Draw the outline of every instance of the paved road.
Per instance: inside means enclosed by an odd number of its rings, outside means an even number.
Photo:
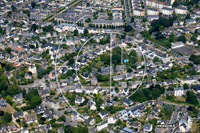
[[[89,133],[94,133],[95,129],[95,126],[98,125],[99,125],[108,119],[108,117],[106,117],[103,121],[90,127],[88,127],[88,129]],[[139,103],[130,107],[127,107],[124,109],[128,110],[126,109],[130,110],[138,106],[142,105],[146,105],[149,101],[145,101],[147,102]],[[120,110],[118,113],[111,115],[114,116],[120,113]]]
[[[175,124],[176,120],[177,120],[179,108],[182,106],[176,105],[175,108],[176,106],[175,110],[172,115],[170,122],[170,124]],[[167,133],[172,133],[174,128],[175,127],[171,127],[170,129],[169,127]]]
[[[126,20],[127,24],[130,24],[130,20],[129,11],[128,0],[124,0],[125,2],[126,17],[127,21]]]
[[[42,104],[48,108],[49,109],[53,109],[57,116],[62,116],[63,115],[65,111],[70,112],[73,110],[70,108],[66,108],[63,110],[59,111],[55,108],[54,108],[50,105],[44,102]]]

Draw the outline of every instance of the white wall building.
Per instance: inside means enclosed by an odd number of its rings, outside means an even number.
[[[179,48],[184,46],[184,43],[180,41],[181,42],[172,43],[172,48],[171,46],[172,49]]]
[[[187,7],[182,6],[178,6],[180,7],[175,8],[175,13],[178,14],[183,14],[183,15],[187,14]]]
[[[181,87],[177,87],[179,88],[174,88],[174,96],[182,96],[184,93],[184,89]]]
[[[159,11],[158,10],[153,8],[149,8],[148,10],[147,8],[147,15],[159,15]]]
[[[163,15],[172,15],[173,13],[173,9],[172,8],[164,7],[163,7],[161,11]]]
[[[133,12],[134,15],[137,16],[144,16],[145,14],[144,10],[140,9],[134,9]]]

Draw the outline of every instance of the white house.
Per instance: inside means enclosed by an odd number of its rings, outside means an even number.
[[[143,129],[143,131],[150,132],[151,132],[153,128],[151,124],[144,124]]]
[[[107,115],[108,117],[108,112],[106,110],[100,113],[99,114],[99,115],[101,118],[102,119],[106,117]]]
[[[82,97],[76,96],[75,101],[76,104],[81,104],[86,100]]]
[[[172,45],[171,49],[172,47],[172,49],[179,48],[184,46],[184,43],[180,41],[181,42],[171,43]]]
[[[144,10],[140,9],[134,9],[133,11],[133,15],[138,16],[144,16],[145,14]]]
[[[184,89],[181,87],[177,87],[179,88],[174,88],[174,96],[182,96],[184,93]]]
[[[34,65],[29,65],[28,70],[28,71],[34,73],[32,74],[37,73],[36,66]]]
[[[147,15],[159,15],[159,10],[153,8],[149,8],[148,10],[147,8]]]
[[[37,116],[36,114],[27,114],[25,117],[27,125],[28,124],[33,123],[33,122],[38,123]]]
[[[197,40],[200,40],[200,35],[198,35],[197,38]]]
[[[173,13],[173,9],[171,8],[163,7],[161,10],[162,14],[165,15],[172,15]]]
[[[186,15],[187,13],[187,7],[183,6],[178,6],[180,7],[175,8],[175,13],[177,14],[181,14]]]
[[[99,131],[107,127],[108,125],[108,121],[106,121],[108,120],[104,121],[99,125],[97,125],[95,130],[98,131]]]

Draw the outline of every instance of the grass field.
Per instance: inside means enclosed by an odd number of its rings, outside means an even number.
[[[7,107],[5,108],[0,108],[0,110],[4,111],[5,112],[13,113],[17,112],[11,105],[7,103]]]
[[[196,131],[198,126],[198,123],[194,122],[192,124],[191,131]]]

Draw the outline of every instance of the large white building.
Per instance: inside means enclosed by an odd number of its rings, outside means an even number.
[[[161,9],[162,14],[165,15],[172,15],[173,13],[173,9],[172,8],[164,7]]]
[[[134,15],[137,16],[144,16],[145,14],[144,10],[140,9],[134,9],[133,12]]]
[[[147,8],[147,15],[159,15],[159,11],[158,10],[153,8],[149,8],[148,10]]]
[[[175,8],[175,13],[178,14],[183,14],[183,15],[187,14],[187,7],[183,6],[178,6],[180,7]]]
[[[172,8],[172,6],[169,1],[169,4],[164,3],[160,1],[156,1],[148,0],[146,1],[146,5],[151,7],[163,9],[161,8],[165,7]]]
[[[184,93],[184,89],[181,87],[177,87],[179,88],[174,88],[174,96],[182,96]]]
[[[173,49],[183,47],[184,45],[184,43],[180,41],[181,42],[171,43],[172,44],[171,48]]]

